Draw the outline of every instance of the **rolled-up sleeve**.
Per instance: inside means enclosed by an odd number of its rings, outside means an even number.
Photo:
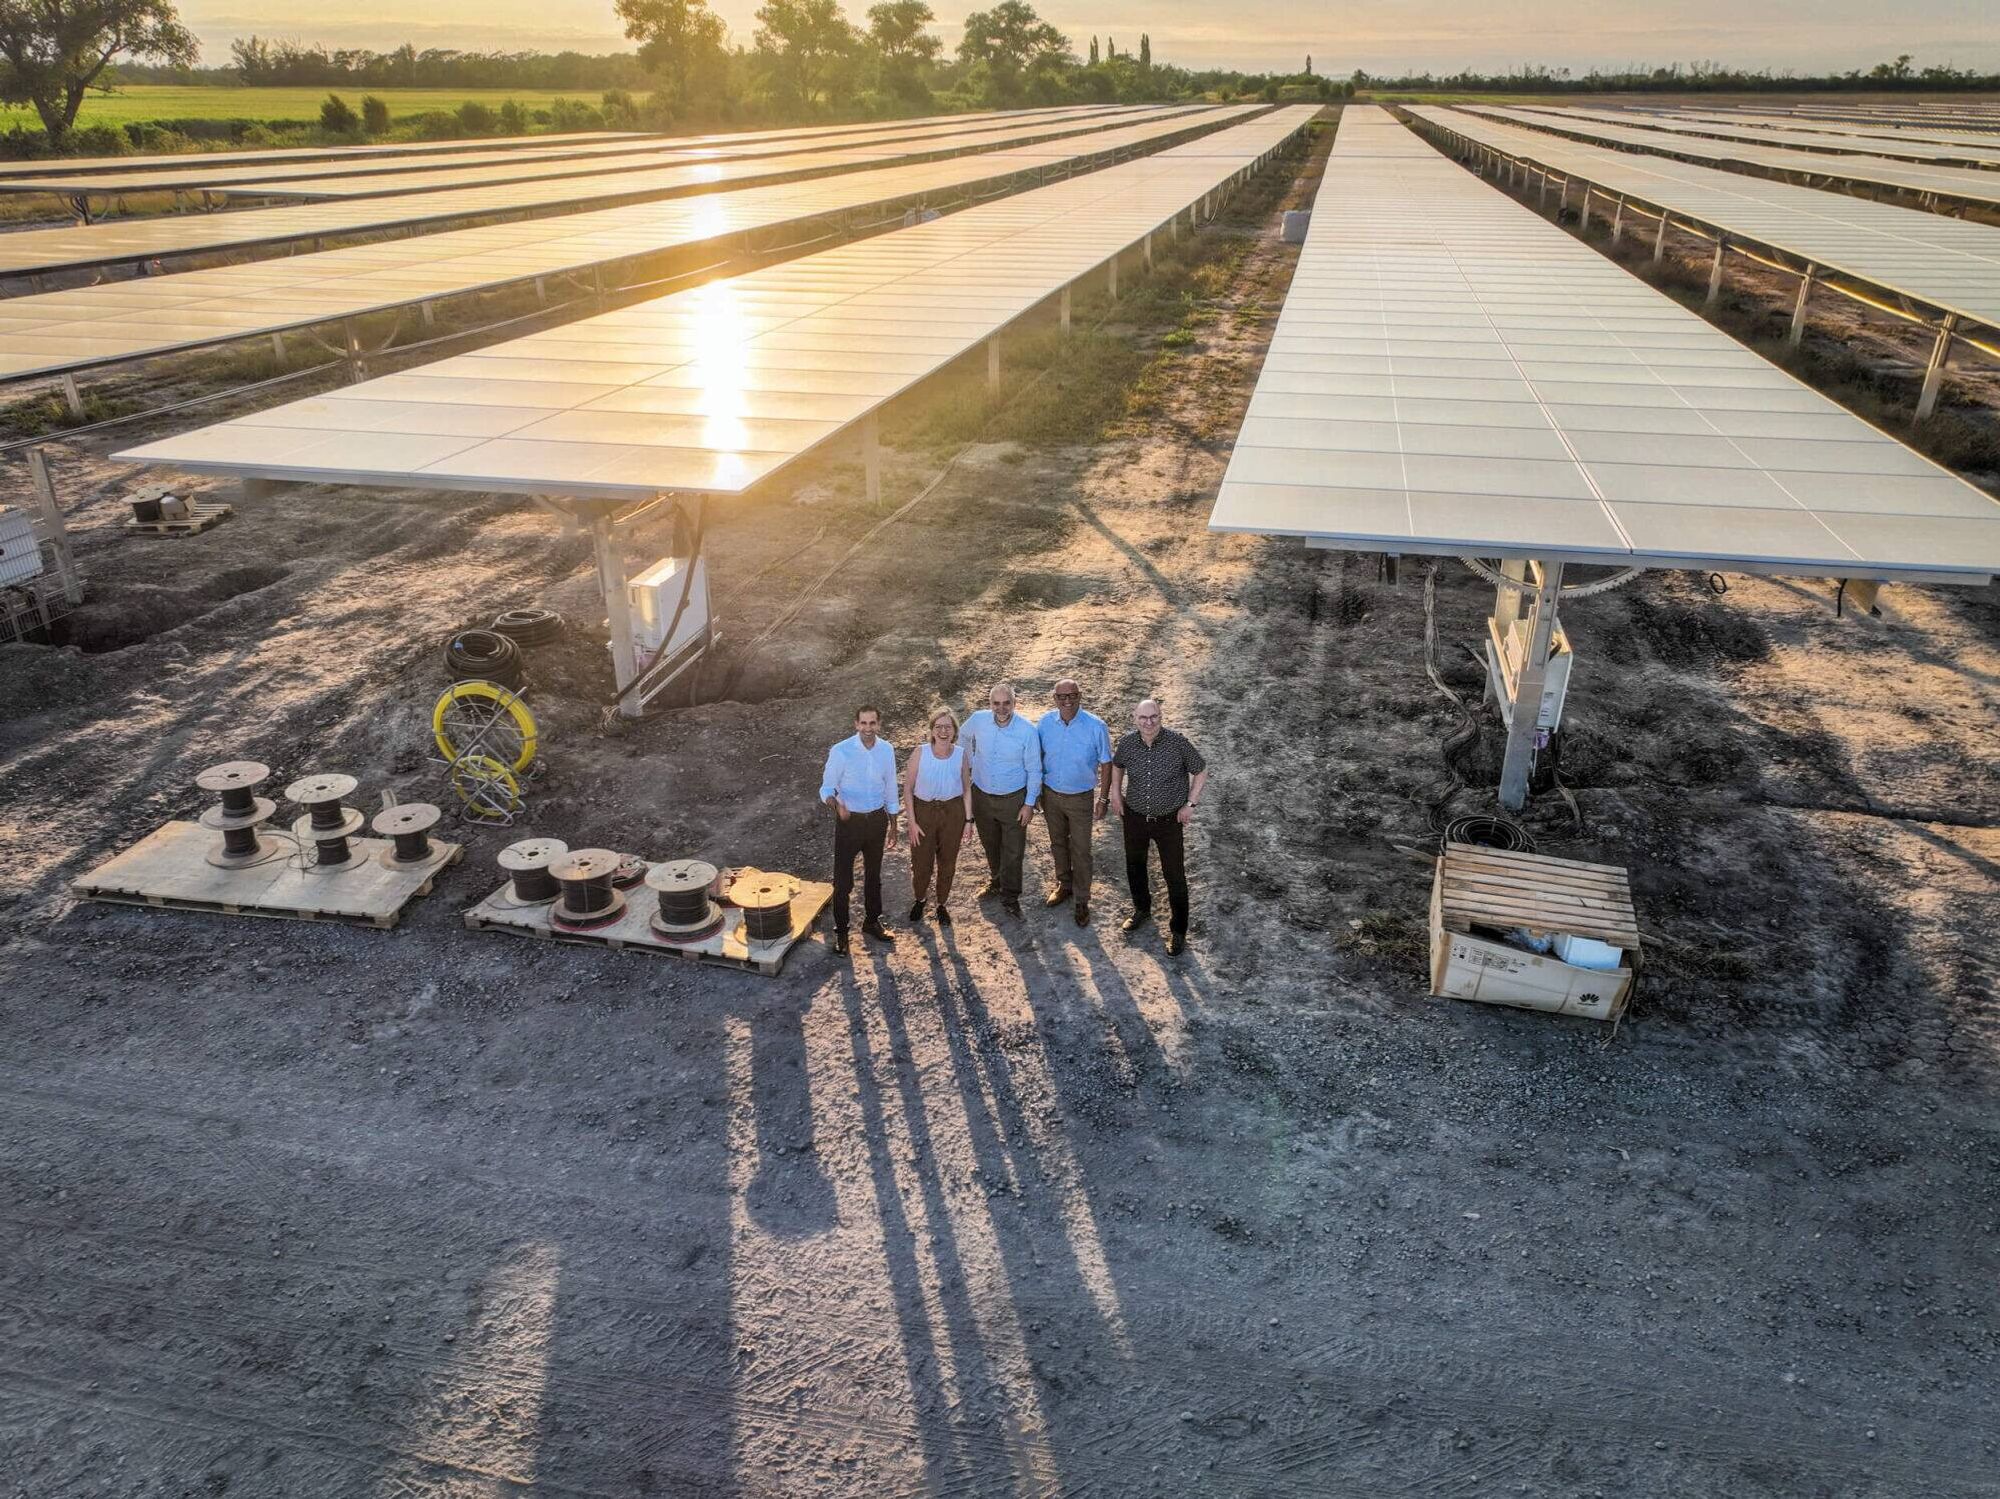
[[[836,794],[840,771],[841,747],[837,743],[830,750],[826,761],[819,793],[819,800],[823,802]]]

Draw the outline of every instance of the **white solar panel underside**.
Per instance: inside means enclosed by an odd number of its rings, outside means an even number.
[[[1042,144],[694,198],[683,198],[407,238],[309,254],[0,300],[0,380],[29,378],[295,328],[540,276],[559,275],[635,255],[645,255],[925,193],[942,193],[1038,168],[1060,168],[1083,158],[1143,144],[1186,130],[1189,121],[1177,116]],[[1253,112],[1248,105],[1211,112],[1219,123]]]
[[[1775,124],[1761,125],[1754,120],[1737,123],[1678,113],[1649,114],[1570,107],[1528,106],[1519,113],[1544,117],[1555,122],[1570,120],[1583,124],[1608,124],[1658,130],[1677,136],[1685,135],[1807,151],[1870,154],[1891,160],[1967,164],[1988,168],[2000,166],[2000,142],[1989,137],[1984,144],[1949,144],[1882,132],[1889,127],[1879,127],[1874,133],[1838,135]]]
[[[1861,121],[1823,120],[1808,116],[1677,108],[1673,109],[1636,109],[1622,117],[1637,122],[1655,118],[1714,121],[1718,123],[1779,128],[1803,133],[1813,138],[1841,145],[1843,138],[1971,145],[1985,147],[2000,146],[2000,137],[1990,132],[1953,129],[1943,122],[1918,125],[1906,125],[1877,120]]]
[[[393,375],[127,451],[120,458],[214,473],[417,488],[495,490],[617,500],[670,491],[741,492],[972,349],[1074,280],[1279,148],[1318,111],[1279,110],[1165,152],[906,229],[453,358],[414,374]]]
[[[361,146],[288,148],[202,153],[200,159],[215,166],[257,163],[298,163],[418,154],[448,154],[506,148],[510,144],[531,150],[578,143],[628,142],[659,138],[658,132],[608,132],[600,131],[515,137],[508,140],[461,139],[426,143],[402,143]],[[194,153],[166,158],[150,158],[134,156],[66,158],[39,162],[9,162],[3,171],[9,180],[41,176],[65,177],[81,173],[110,175],[125,171],[150,172],[160,160],[192,161]]]
[[[1890,188],[1919,194],[1936,193],[1972,201],[2000,205],[2000,173],[1976,167],[1930,166],[1867,155],[1823,153],[1711,140],[1656,129],[1600,124],[1579,119],[1553,120],[1549,115],[1523,110],[1482,107],[1474,112],[1492,118],[1543,130],[1559,128],[1597,142],[1621,144],[1719,164],[1742,163],[1789,172],[1822,175],[1835,180]]]
[[[1347,108],[1296,273],[1210,521],[1216,530],[1293,536],[1353,549],[1829,575],[1981,581],[2000,568],[2000,504],[1820,396],[1561,230],[1437,153],[1376,109]]]
[[[291,240],[347,235],[518,211],[537,211],[722,188],[799,173],[819,173],[921,157],[930,153],[1050,139],[1101,126],[1199,111],[1177,106],[1087,122],[1038,121],[987,126],[973,132],[941,132],[939,138],[732,162],[680,165],[602,176],[429,191],[381,200],[329,201],[226,213],[136,219],[71,228],[29,230],[0,235],[0,274],[21,275],[193,253],[275,247]]]
[[[488,149],[439,154],[420,149],[349,148],[356,154],[316,156],[308,161],[239,161],[230,155],[163,156],[142,165],[64,173],[45,169],[32,176],[7,168],[0,175],[0,192],[108,195],[207,188],[219,192],[235,188],[254,194],[254,184],[289,182],[295,186],[315,180],[380,177],[407,173],[444,176],[486,166],[524,166],[531,172],[537,163],[591,161],[648,155],[683,160],[767,154],[786,144],[824,141],[834,144],[909,136],[948,126],[970,127],[1002,117],[998,111],[841,126],[679,137],[624,136],[552,145],[537,144],[550,137],[517,138],[516,143],[486,142]],[[1019,112],[1023,118],[1051,118],[1111,112],[1107,107]]]
[[[1411,114],[1545,167],[1792,254],[1805,261],[1989,325],[2000,326],[2000,227],[1739,175],[1715,169],[1579,143],[1497,122],[1465,111],[1416,108]]]

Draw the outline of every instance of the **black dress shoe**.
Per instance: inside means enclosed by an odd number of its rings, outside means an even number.
[[[1150,919],[1150,912],[1143,910],[1134,910],[1121,924],[1121,931],[1129,934],[1135,932],[1145,925]]]
[[[921,899],[914,902],[909,913],[909,920],[914,923],[923,919],[925,912],[925,902]]]
[[[1066,886],[1059,886],[1050,889],[1045,898],[1044,904],[1048,907],[1055,907],[1071,899],[1073,890]]]
[[[1178,956],[1185,951],[1186,943],[1186,938],[1184,934],[1176,932],[1169,932],[1164,949],[1169,956]]]
[[[950,927],[953,923],[953,919],[946,908],[941,905],[936,909],[935,917],[936,923],[939,927]]]
[[[894,945],[896,940],[893,934],[883,926],[879,920],[865,922],[862,929],[865,935],[887,945]]]
[[[849,939],[846,930],[836,930],[832,937],[831,946],[832,950],[835,954],[844,956],[849,953]]]
[[[1023,915],[1021,906],[1018,897],[1003,897],[1002,908],[1009,916],[1020,919]]]
[[[1090,917],[1088,904],[1078,903],[1074,911],[1074,918],[1076,925],[1080,927],[1088,925]]]

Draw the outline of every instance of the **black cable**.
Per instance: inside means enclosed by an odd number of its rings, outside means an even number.
[[[519,650],[512,639],[491,630],[475,629],[461,632],[447,642],[444,653],[447,671],[456,680],[490,680],[511,690],[518,690],[524,681]]]
[[[502,611],[491,623],[492,631],[506,637],[518,646],[531,646],[547,644],[561,637],[565,621],[559,612],[543,608],[530,607]]]

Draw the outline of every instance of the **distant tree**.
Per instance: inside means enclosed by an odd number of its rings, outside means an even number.
[[[372,136],[384,134],[390,129],[391,113],[388,104],[378,96],[368,95],[362,99],[362,120],[365,133]]]
[[[1138,64],[1142,71],[1150,71],[1152,62],[1149,33],[1142,33],[1139,50]]]
[[[886,0],[870,7],[868,38],[878,56],[881,72],[881,85],[887,92],[906,99],[919,99],[929,96],[922,75],[924,69],[934,63],[942,50],[942,40],[926,28],[936,18],[927,0]]]
[[[756,51],[778,93],[798,105],[809,106],[844,92],[860,42],[859,32],[844,17],[837,0],[767,0],[757,11]]]
[[[1901,54],[1891,63],[1878,63],[1869,73],[1870,78],[1894,81],[1904,81],[1912,76],[1912,57],[1908,54]]]
[[[720,68],[724,58],[725,22],[709,8],[705,0],[615,0],[615,12],[624,23],[626,37],[640,42],[639,59],[648,72],[661,81],[671,107],[683,106],[690,96],[692,80],[700,69]]]
[[[1065,55],[1069,40],[1053,25],[1043,20],[1025,0],[1003,0],[990,11],[971,13],[966,17],[958,54],[963,62],[985,61],[994,66],[1022,72],[1037,60]]]
[[[1088,65],[1092,67],[1098,66],[1100,62],[1100,54],[1098,38],[1094,34],[1090,40],[1088,56]]]
[[[348,103],[336,94],[329,94],[320,107],[319,118],[321,129],[333,135],[351,135],[359,132],[362,126],[362,119]]]
[[[493,110],[479,101],[466,101],[461,103],[456,111],[456,120],[461,130],[467,135],[483,135],[493,133],[498,123]]]
[[[1314,76],[1313,60],[1311,54],[1307,54],[1305,59],[1304,72],[1305,76],[1310,77]]]
[[[1274,79],[1265,83],[1261,91],[1261,96],[1266,103],[1275,104],[1279,101],[1279,87],[1278,82]]]
[[[529,121],[527,113],[517,100],[507,99],[499,110],[499,128],[502,133],[508,135],[520,135],[527,132]]]
[[[199,60],[199,45],[181,22],[171,0],[0,0],[0,103],[33,106],[50,138],[61,138],[71,130],[86,93],[93,88],[109,91],[110,78],[106,71],[120,56],[191,67]]]
[[[1107,35],[1106,42],[1105,56],[1107,61],[1113,59],[1117,56],[1115,42],[1115,37]]]

